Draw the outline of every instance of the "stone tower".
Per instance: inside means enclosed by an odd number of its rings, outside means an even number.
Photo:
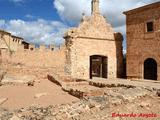
[[[120,50],[122,49],[117,49],[117,41],[119,41],[118,47],[121,42],[122,41],[120,36],[119,38],[119,35],[115,35],[115,33],[112,27],[100,13],[99,8],[99,0],[92,0],[91,4],[92,6],[92,15],[83,17],[83,19],[78,27],[70,29],[66,33],[64,37],[65,38],[66,50],[66,63],[65,70],[68,75],[70,75],[75,78],[86,79],[97,77],[108,78],[114,78],[118,77],[119,73],[118,75],[120,65],[117,65],[121,63],[123,62],[117,62],[119,58],[117,54],[118,53],[123,51],[116,52],[118,51],[116,50]]]
[[[92,0],[92,14],[99,14],[100,13],[99,6],[99,0]]]

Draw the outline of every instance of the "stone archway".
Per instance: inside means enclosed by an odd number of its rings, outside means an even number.
[[[107,68],[108,64],[107,66],[108,62],[108,58],[104,56],[96,55],[92,55],[94,56],[90,56],[90,79],[93,79],[91,78],[96,77],[107,78],[108,74],[108,66]]]
[[[144,79],[157,80],[157,63],[154,59],[150,58],[149,58],[145,60],[144,63]]]

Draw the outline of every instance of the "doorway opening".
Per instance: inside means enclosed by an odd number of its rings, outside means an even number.
[[[92,77],[96,77],[107,78],[108,76],[108,64],[107,66],[108,62],[108,58],[104,56],[96,55],[92,55],[94,56],[90,56],[90,79],[94,78]]]
[[[157,63],[154,59],[150,58],[149,58],[145,60],[144,63],[144,79],[157,80]]]

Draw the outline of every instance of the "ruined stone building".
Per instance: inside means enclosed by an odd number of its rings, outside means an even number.
[[[23,38],[11,35],[12,34],[3,30],[0,30],[0,49],[2,50],[17,51],[20,45],[22,44]]]
[[[3,30],[0,30],[0,50],[3,51],[1,50],[5,51],[18,52],[16,51],[30,50],[32,51],[36,49],[35,45],[27,42],[22,38],[17,36],[15,36],[8,32]],[[51,51],[53,51],[55,49],[55,45],[54,44],[50,44],[47,48],[46,46],[42,44],[41,46],[40,44],[39,50],[43,51],[43,50],[47,49]]]
[[[157,2],[146,6],[135,9],[125,12],[124,13],[126,16],[127,36],[127,53],[126,57],[127,63],[127,77],[130,78],[147,79],[160,80],[160,2]]]
[[[90,17],[83,16],[82,20],[79,26],[80,27],[70,29],[65,35],[64,37],[66,41],[66,64],[65,71],[70,75],[73,77],[80,78],[88,79],[93,77],[112,78],[120,77],[123,71],[123,65],[122,44],[123,36],[119,33],[115,33],[112,27],[100,13],[99,6],[99,0],[92,0],[92,13]]]
[[[49,68],[60,66],[63,69],[65,57],[64,52],[64,48],[61,48],[57,50],[55,50],[55,45],[51,44],[47,46],[43,45],[43,44],[38,47],[37,47],[33,44],[26,42],[23,38],[15,36],[14,36],[10,33],[3,30],[0,30],[0,66],[1,68],[2,64],[5,69],[9,69],[17,65],[26,66],[28,67]],[[61,59],[63,60],[60,60]]]

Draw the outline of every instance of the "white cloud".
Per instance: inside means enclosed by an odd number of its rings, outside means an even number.
[[[125,22],[125,15],[123,15],[123,13],[124,11],[132,9],[149,3],[159,1],[157,0],[119,0],[100,0],[100,8],[102,15],[104,15],[108,21],[112,24],[114,28],[122,26],[124,26]],[[54,5],[57,10],[58,13],[62,19],[69,22],[73,22],[78,23],[82,17],[82,13],[85,13],[86,15],[90,15],[91,11],[91,0],[82,0],[78,1],[74,0],[54,0]]]
[[[28,14],[24,16],[29,19],[34,19],[35,17],[35,16]]]
[[[27,40],[31,42],[38,43],[43,43],[47,44],[55,42],[59,43],[63,41],[62,35],[63,37],[64,31],[66,31],[68,27],[62,23],[57,21],[49,21],[41,19],[36,20],[32,21],[14,20],[4,21],[6,20],[0,20],[0,28],[2,28],[14,34],[15,35],[23,37]],[[125,35],[126,32],[125,27],[125,15],[122,14],[123,12],[124,11],[137,7],[153,2],[160,1],[158,0],[119,0],[121,1],[115,0],[100,0],[100,8],[101,12],[112,25],[115,29],[115,31],[123,33]],[[85,13],[86,15],[90,15],[91,11],[91,0],[82,0],[78,1],[74,0],[54,0],[54,6],[57,10],[58,13],[62,20],[69,22],[72,22],[78,24],[80,20],[82,17],[82,13]],[[18,2],[22,2],[26,0],[11,0],[9,1]],[[35,17],[31,15],[26,15],[26,17],[31,18]]]
[[[151,3],[159,1],[160,0],[100,0],[100,6],[101,14],[106,17],[107,21],[109,21],[112,25],[114,28],[116,32],[122,32],[125,38],[126,31],[125,26],[125,15],[123,15],[123,12],[131,9],[145,5]],[[53,3],[55,8],[56,8],[59,15],[64,21],[71,22],[78,24],[80,20],[82,17],[82,13],[85,13],[86,15],[90,15],[91,11],[91,0],[82,0],[78,1],[74,0],[54,0],[54,2]]]
[[[57,10],[58,13],[63,20],[68,21],[77,22],[81,19],[82,13],[84,13],[88,15],[89,15],[90,7],[90,2],[86,0],[78,0],[80,1],[74,0],[54,0],[54,5]]]
[[[41,19],[39,19],[35,21],[30,21],[16,20],[12,20],[8,21],[0,20],[1,21],[3,21],[3,24],[0,24],[0,28],[6,29],[5,30],[10,32],[14,35],[19,36],[24,38],[28,41],[32,43],[50,44],[52,43],[59,44],[63,42],[63,37],[62,37],[65,31],[67,30],[68,26],[67,26],[60,22],[56,21],[49,21]]]
[[[18,3],[16,2],[23,2],[25,0],[10,0],[10,1]]]
[[[5,20],[0,20],[0,25],[2,28],[5,24]]]

